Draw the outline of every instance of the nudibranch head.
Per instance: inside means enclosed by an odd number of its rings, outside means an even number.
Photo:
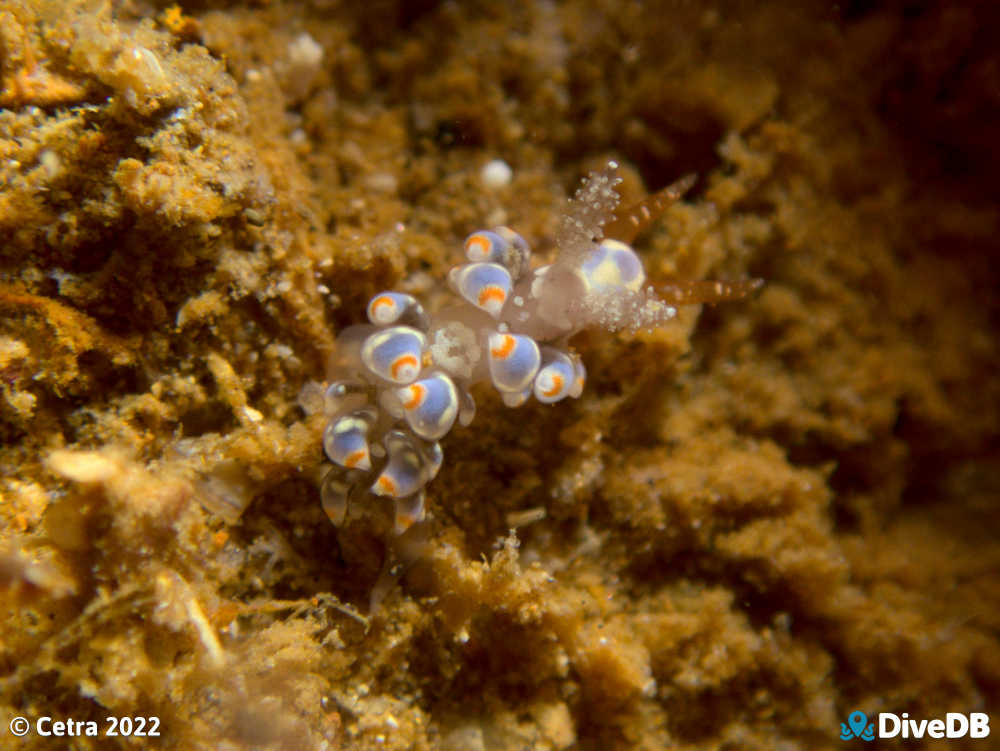
[[[633,249],[624,243],[612,239],[606,238],[597,244],[581,266],[579,272],[589,293],[612,293],[625,289],[638,293],[642,290],[646,277],[641,261]]]

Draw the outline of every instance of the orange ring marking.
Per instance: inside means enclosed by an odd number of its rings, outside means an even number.
[[[481,234],[476,234],[469,237],[465,244],[465,248],[467,255],[471,249],[477,247],[480,249],[481,257],[485,258],[489,255],[490,244],[489,240]]]
[[[506,293],[501,287],[494,285],[487,285],[480,291],[477,299],[479,307],[486,307],[487,303],[492,300],[498,301],[502,306],[506,299]]]
[[[383,474],[379,476],[376,482],[380,489],[385,493],[391,495],[395,495],[397,491],[397,487],[394,481],[390,478]]]
[[[419,361],[413,354],[406,354],[398,357],[392,364],[390,370],[393,379],[399,379],[399,372],[404,366],[409,365],[415,369],[419,369]]]
[[[403,402],[403,407],[407,410],[412,410],[421,405],[426,397],[426,387],[422,384],[412,384],[406,388],[409,396],[408,400]]]
[[[368,451],[365,449],[359,449],[347,455],[344,459],[344,466],[348,468],[353,468],[355,467],[368,457]]]
[[[552,374],[551,378],[554,385],[551,389],[542,392],[543,396],[550,397],[558,396],[563,387],[563,380],[561,375],[557,374]]]
[[[512,335],[503,335],[503,343],[498,347],[490,350],[492,356],[497,359],[507,359],[510,355],[515,347],[516,341]]]

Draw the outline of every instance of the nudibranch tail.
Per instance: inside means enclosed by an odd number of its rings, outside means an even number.
[[[425,518],[425,489],[440,470],[444,456],[439,442],[458,424],[469,425],[477,410],[469,389],[476,383],[491,384],[507,406],[516,407],[533,397],[543,405],[581,396],[587,376],[583,361],[565,345],[572,334],[591,325],[610,329],[654,327],[674,318],[677,305],[743,299],[762,285],[760,279],[728,282],[681,281],[649,285],[641,260],[628,243],[689,189],[695,177],[686,177],[633,206],[615,213],[618,204],[616,164],[610,162],[606,169],[590,175],[576,194],[556,234],[558,253],[554,263],[532,269],[530,247],[520,235],[505,226],[474,232],[464,242],[467,262],[450,271],[448,282],[458,297],[457,305],[427,314],[419,301],[407,294],[389,291],[374,295],[367,307],[368,324],[349,327],[338,336],[338,355],[323,405],[329,420],[323,436],[323,449],[332,466],[321,484],[323,508],[335,526],[347,522],[352,503],[367,494],[394,499],[394,531],[398,536]]]
[[[347,514],[350,495],[356,491],[364,475],[361,471],[346,472],[339,467],[335,466],[328,470],[322,482],[320,490],[322,506],[330,521],[336,526],[340,526],[344,523]]]

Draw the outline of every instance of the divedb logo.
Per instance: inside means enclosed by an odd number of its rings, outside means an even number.
[[[857,710],[850,713],[846,723],[841,723],[840,739],[846,741],[856,739],[870,741],[879,738],[921,739],[926,737],[937,739],[945,738],[954,739],[967,737],[975,739],[987,738],[990,734],[990,718],[988,714],[979,712],[967,713],[948,712],[944,718],[912,720],[908,714],[878,713],[877,722],[871,722],[863,712]]]

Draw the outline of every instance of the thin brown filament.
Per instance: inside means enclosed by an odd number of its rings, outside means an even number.
[[[672,305],[710,304],[735,301],[745,299],[763,286],[765,280],[758,278],[729,281],[701,280],[677,280],[653,284],[654,289],[659,297],[665,302]]]
[[[635,238],[661,216],[665,211],[691,188],[697,179],[696,175],[690,174],[676,181],[670,185],[638,202],[615,212],[614,216],[604,227],[604,236],[631,245]]]

